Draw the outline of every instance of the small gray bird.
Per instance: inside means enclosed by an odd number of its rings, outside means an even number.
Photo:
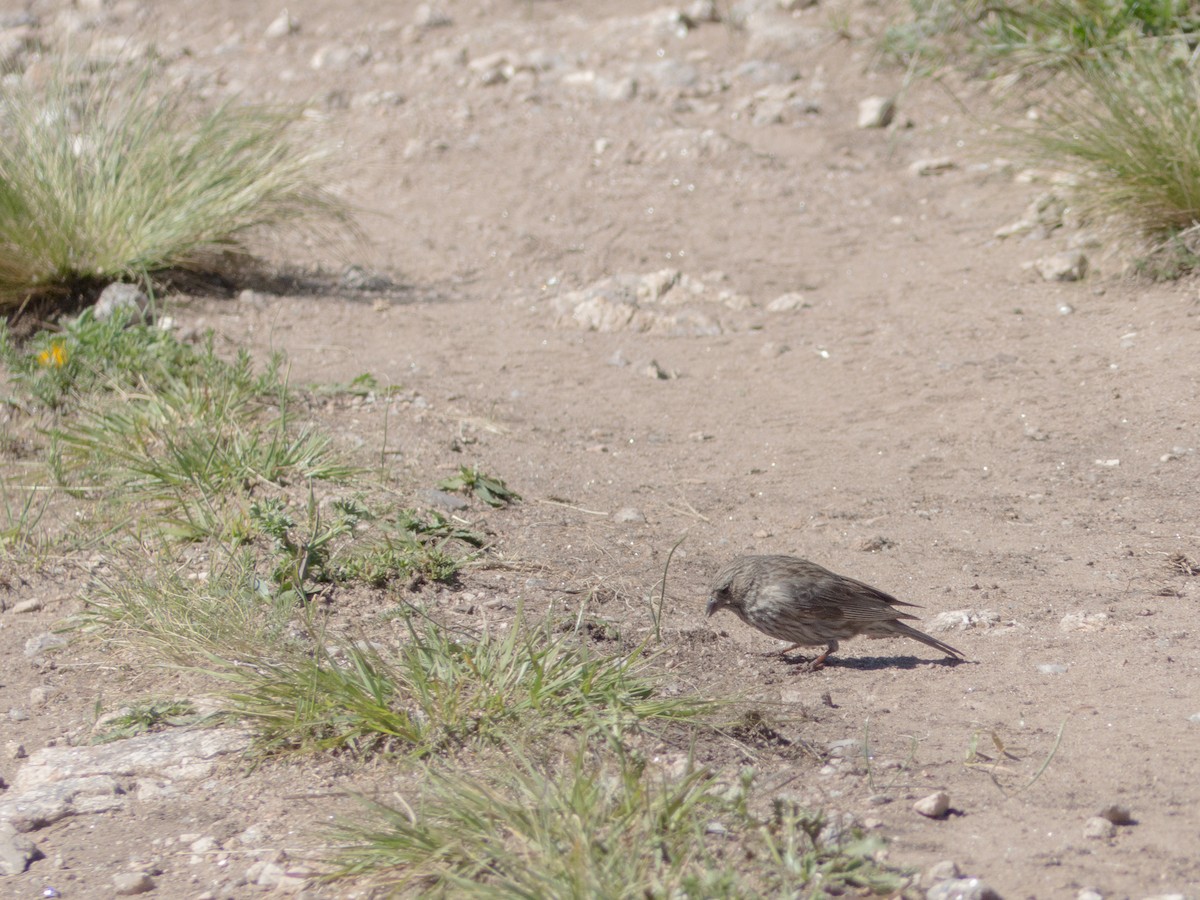
[[[741,556],[728,564],[715,579],[707,605],[707,616],[727,607],[745,623],[774,638],[794,642],[781,653],[785,654],[799,647],[824,646],[826,650],[808,664],[809,670],[817,671],[838,648],[839,641],[862,635],[873,637],[903,635],[938,649],[954,659],[964,659],[963,653],[899,620],[917,618],[895,607],[914,606],[855,579],[836,574],[803,558],[779,555]]]

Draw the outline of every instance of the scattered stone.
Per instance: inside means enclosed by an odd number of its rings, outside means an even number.
[[[1002,239],[1020,235],[1027,235],[1032,239],[1045,239],[1053,231],[1062,226],[1066,205],[1062,199],[1052,192],[1047,192],[1038,196],[1027,208],[1019,220],[995,230],[994,236]],[[1069,249],[1082,249],[1076,246]]]
[[[1109,820],[1100,816],[1092,816],[1085,823],[1083,832],[1085,838],[1092,839],[1107,839],[1113,837],[1116,831],[1116,826]]]
[[[881,535],[865,538],[857,544],[859,550],[865,552],[880,552],[895,545],[895,542]]]
[[[417,5],[413,18],[413,23],[417,28],[429,29],[447,27],[453,24],[452,18],[440,7],[427,3]]]
[[[21,722],[26,721],[30,718],[29,714],[24,708],[16,707],[11,707],[8,712],[8,719],[13,722]]]
[[[25,657],[31,660],[42,655],[49,650],[57,649],[67,646],[68,641],[64,636],[47,632],[43,632],[26,640],[24,646]]]
[[[290,14],[289,10],[285,8],[280,13],[267,27],[264,32],[264,36],[269,39],[275,39],[285,37],[298,32],[300,28],[300,21]]]
[[[13,824],[0,818],[0,875],[6,876],[22,874],[31,862],[43,857],[32,840],[19,832]]]
[[[155,883],[152,877],[144,872],[131,872],[129,873],[120,873],[113,876],[114,893],[119,896],[136,895],[150,891],[155,888]]]
[[[657,361],[651,360],[646,366],[643,371],[644,375],[653,379],[660,380],[671,380],[678,377],[678,373],[673,370],[667,370],[660,366]]]
[[[874,806],[878,806],[890,804],[894,799],[889,795],[883,794],[873,794],[866,799],[868,803]]]
[[[1120,805],[1115,804],[1105,807],[1100,811],[1099,816],[1109,821],[1116,826],[1130,826],[1136,824],[1136,820],[1132,816],[1130,811],[1127,807]]]
[[[936,157],[938,158],[921,159],[914,161],[909,167],[910,174],[919,177],[937,175],[958,168],[956,163],[951,157]]]
[[[391,279],[384,275],[371,271],[360,265],[354,264],[346,267],[339,279],[339,286],[345,289],[368,292],[387,290],[395,286]]]
[[[790,346],[785,343],[780,343],[769,341],[762,345],[759,352],[762,357],[767,358],[776,358],[790,351]]]
[[[1109,623],[1109,616],[1105,613],[1090,613],[1081,611],[1065,614],[1060,623],[1060,629],[1065,632],[1077,632],[1090,633],[1102,630]]]
[[[927,622],[928,630],[936,632],[955,631],[964,631],[974,629],[989,629],[998,626],[1001,621],[999,613],[989,610],[962,609],[943,612],[934,616]]]
[[[8,611],[19,614],[33,612],[43,609],[44,605],[44,601],[40,598],[29,598],[13,605]]]
[[[1111,458],[1109,459],[1096,459],[1094,464],[1104,467],[1112,468],[1119,467],[1120,463],[1120,460],[1116,458]]]
[[[915,802],[912,808],[918,813],[929,818],[944,818],[948,813],[950,806],[950,799],[948,793],[944,791],[939,791]]]
[[[933,865],[926,871],[924,881],[930,884],[961,878],[962,874],[960,869],[955,861],[951,860],[943,860]]]
[[[101,293],[92,308],[93,317],[98,321],[106,321],[119,311],[129,311],[129,322],[145,321],[149,308],[150,302],[146,294],[135,285],[115,282],[108,285]]]
[[[1091,888],[1083,888],[1077,894],[1075,900],[1103,900],[1103,897],[1101,893],[1095,889]]]
[[[790,292],[781,295],[768,303],[765,310],[773,313],[792,312],[804,308],[808,305],[803,294],[796,292]]]
[[[1038,674],[1049,675],[1065,674],[1068,670],[1068,666],[1064,664],[1054,663],[1044,663],[1037,666]]]
[[[640,510],[634,507],[625,507],[617,510],[612,514],[613,521],[620,523],[642,524],[646,522],[646,517]]]
[[[4,748],[5,756],[10,759],[17,760],[26,758],[27,754],[26,749],[23,744],[14,740],[10,740],[5,742]]]
[[[874,96],[860,100],[857,124],[859,128],[865,129],[876,128],[884,128],[892,122],[896,111],[896,105],[893,98]]]
[[[1061,301],[1056,307],[1057,311],[1060,315],[1070,315],[1075,311],[1072,305]]]
[[[1200,712],[1195,713],[1188,717],[1188,721],[1194,723],[1200,723]]]
[[[1060,252],[1059,253],[1036,260],[1034,266],[1043,279],[1047,281],[1070,282],[1082,280],[1085,276],[1088,269],[1088,261],[1086,256],[1078,250]]]
[[[860,740],[853,738],[848,738],[830,742],[827,746],[828,756],[836,758],[856,757],[862,755],[864,747]]]
[[[429,489],[419,492],[421,498],[430,505],[450,511],[461,511],[469,508],[470,504],[468,500],[461,496],[437,489]]]
[[[977,878],[960,878],[944,881],[934,885],[926,893],[926,900],[1001,900],[1000,895],[986,883]]]

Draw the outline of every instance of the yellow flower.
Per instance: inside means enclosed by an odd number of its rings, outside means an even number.
[[[48,367],[61,368],[66,361],[67,356],[65,344],[60,341],[55,341],[49,347],[38,354],[38,362],[41,366]]]

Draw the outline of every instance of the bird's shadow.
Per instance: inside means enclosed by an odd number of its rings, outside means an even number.
[[[905,656],[873,657],[844,657],[832,656],[824,663],[823,668],[844,668],[865,671],[888,669],[914,669],[927,666],[952,668],[965,663],[976,664],[974,661],[954,658],[928,659],[907,655]],[[810,658],[798,655],[785,655],[780,658],[790,665],[802,666],[811,662]]]

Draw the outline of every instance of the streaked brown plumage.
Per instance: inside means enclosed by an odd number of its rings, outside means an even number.
[[[822,667],[829,655],[837,650],[839,641],[862,635],[877,637],[900,635],[915,639],[956,659],[964,658],[960,651],[900,621],[917,618],[896,608],[900,606],[913,606],[858,580],[836,574],[808,560],[789,556],[741,556],[728,564],[714,581],[707,607],[708,617],[726,607],[747,624],[772,637],[792,642],[782,653],[804,646],[824,646],[825,650],[808,666],[814,670]]]

